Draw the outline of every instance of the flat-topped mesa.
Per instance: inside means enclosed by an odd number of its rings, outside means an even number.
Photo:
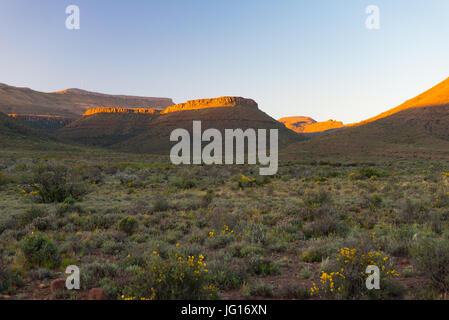
[[[91,108],[84,112],[83,116],[87,116],[99,113],[117,113],[128,114],[132,113],[139,114],[157,114],[161,111],[160,110],[156,108],[132,108],[112,107],[101,107],[97,108]]]
[[[253,100],[240,97],[221,97],[217,98],[192,100],[182,103],[167,107],[167,108],[160,113],[165,114],[173,112],[211,108],[224,107],[249,106],[258,109],[258,104]]]

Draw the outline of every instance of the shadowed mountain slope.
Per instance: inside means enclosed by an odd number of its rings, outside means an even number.
[[[111,147],[115,149],[131,152],[158,153],[165,153],[172,147],[169,138],[171,131],[178,128],[183,128],[191,132],[193,120],[201,120],[203,130],[210,128],[216,128],[222,132],[226,129],[235,129],[240,128],[244,130],[249,128],[260,129],[279,129],[280,146],[284,146],[294,141],[300,140],[302,137],[258,109],[257,103],[252,100],[238,97],[220,97],[222,98],[195,100],[182,104],[171,106],[159,114],[102,113],[86,116],[79,120],[72,123],[59,131],[62,138],[74,141]]]
[[[49,133],[26,125],[20,121],[0,112],[0,152],[1,152],[8,148],[19,149],[38,150],[44,150],[58,146],[63,146],[59,143]]]

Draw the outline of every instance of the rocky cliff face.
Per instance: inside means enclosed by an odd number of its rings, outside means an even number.
[[[184,103],[174,105],[168,107],[160,113],[164,114],[181,111],[190,110],[194,110],[210,108],[223,107],[228,107],[245,106],[252,107],[256,109],[258,108],[257,103],[253,100],[240,97],[218,97],[220,98],[205,99],[191,100]]]
[[[149,114],[158,114],[161,110],[154,108],[131,108],[111,107],[102,107],[98,108],[92,108],[87,110],[83,115],[83,116],[87,116],[100,113],[122,113],[126,114],[128,113]]]

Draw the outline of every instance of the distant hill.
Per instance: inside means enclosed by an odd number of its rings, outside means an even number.
[[[282,124],[278,122],[259,109],[255,101],[238,97],[222,97],[220,98],[193,100],[183,104],[171,106],[160,113],[136,113],[125,110],[121,112],[103,112],[87,115],[60,130],[58,134],[64,139],[96,145],[106,146],[129,152],[164,153],[170,149],[171,145],[169,139],[171,131],[177,128],[184,128],[191,132],[193,120],[201,120],[203,131],[208,128],[215,128],[220,130],[240,128],[244,130],[248,128],[261,129],[279,129],[280,145],[284,145],[303,139],[303,137],[288,129]]]
[[[344,125],[341,121],[330,120],[322,122],[318,122],[313,119],[309,117],[301,116],[293,116],[291,117],[284,117],[278,120],[279,122],[284,123],[286,127],[298,133],[313,134],[322,133],[337,129],[344,127]]]
[[[318,122],[313,119],[309,117],[303,116],[291,116],[289,117],[284,117],[279,119],[278,121],[282,123],[288,128],[294,131],[299,133],[304,131],[304,128]]]
[[[332,157],[361,158],[372,157],[377,158],[394,156],[412,158],[440,158],[449,159],[449,78],[420,95],[400,105],[377,116],[334,132],[320,136],[312,140],[292,144],[285,151],[286,156],[295,158],[322,157]]]
[[[120,95],[111,95],[86,91],[78,89],[68,89],[61,91],[50,93],[45,93],[32,90],[28,88],[22,88],[11,86],[4,84],[0,84],[0,111],[7,114],[28,115],[41,115],[60,116],[75,119],[80,117],[87,109],[106,106],[111,107],[130,107],[159,108],[163,109],[174,104],[172,100],[168,98],[143,97]]]

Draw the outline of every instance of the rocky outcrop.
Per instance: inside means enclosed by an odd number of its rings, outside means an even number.
[[[122,113],[149,114],[157,114],[161,111],[155,108],[132,108],[110,107],[101,107],[99,108],[92,108],[87,110],[83,115],[83,116],[87,116],[100,113]]]
[[[88,300],[108,300],[108,298],[105,292],[102,288],[91,288],[88,295]]]
[[[55,292],[65,290],[66,286],[66,279],[64,278],[57,278],[59,279],[52,280],[50,284],[50,288],[51,292]]]
[[[183,111],[188,110],[194,110],[210,108],[225,107],[248,106],[257,109],[258,107],[257,103],[253,100],[240,97],[218,97],[220,98],[205,99],[191,100],[184,103],[174,105],[167,108],[160,113],[165,114],[173,112]]]

